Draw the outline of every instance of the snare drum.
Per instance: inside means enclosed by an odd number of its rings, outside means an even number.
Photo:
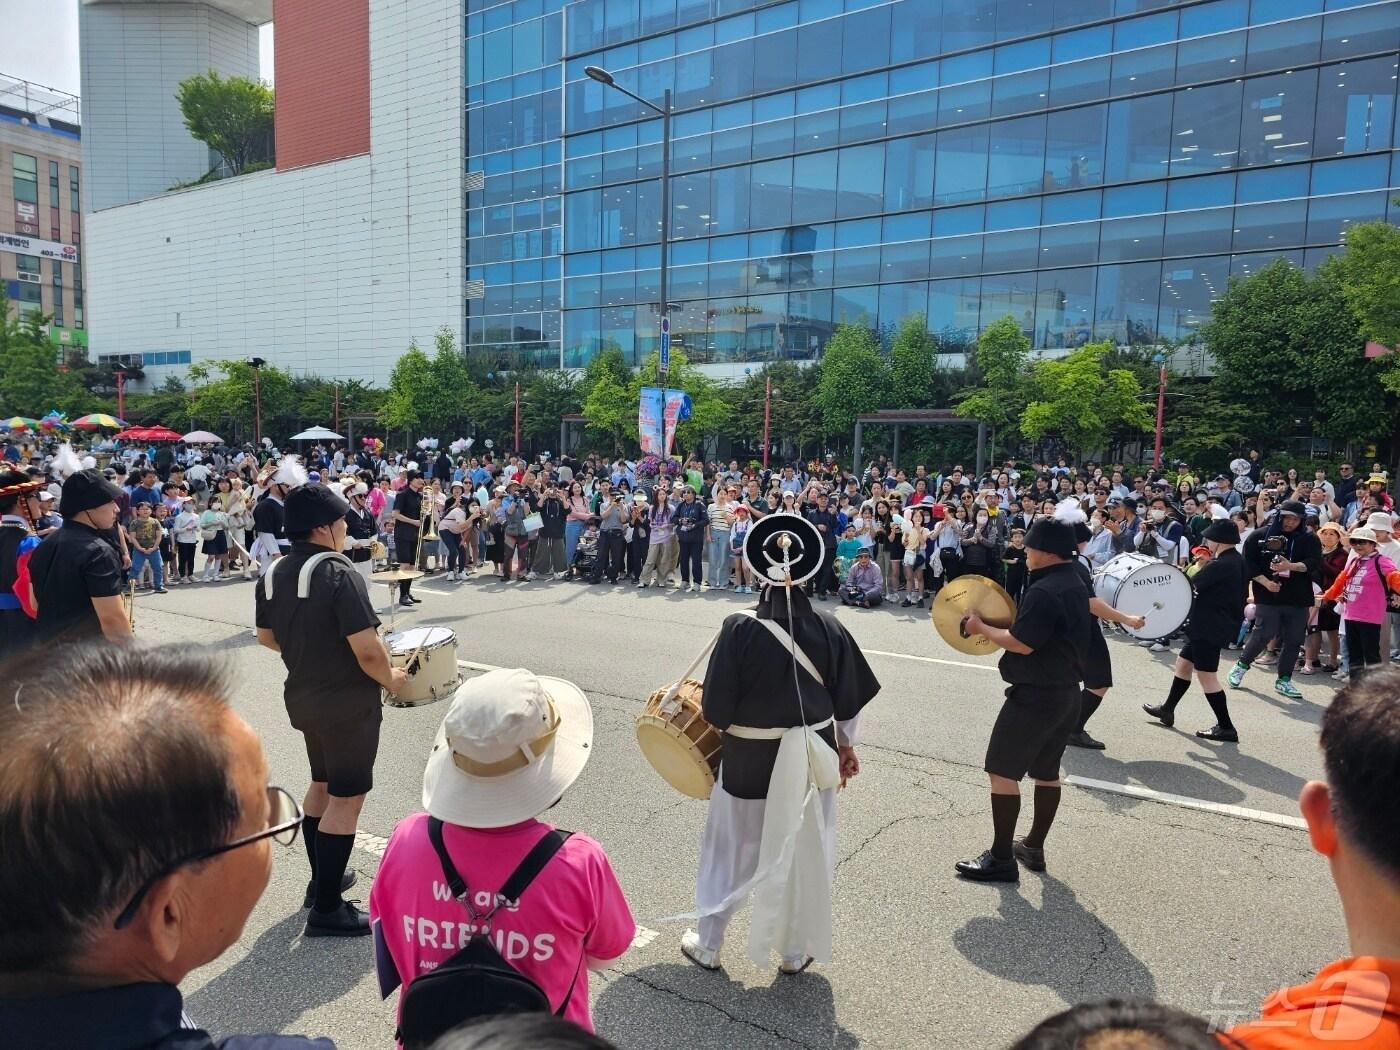
[[[670,685],[653,693],[637,719],[636,735],[644,755],[653,768],[674,788],[691,798],[708,799],[716,782],[721,757],[722,733],[707,722],[701,713],[702,683],[691,679],[684,679],[672,700],[666,701]]]
[[[432,703],[449,695],[455,690],[460,678],[456,657],[457,651],[455,633],[447,627],[435,626],[413,628],[385,636],[392,667],[406,669],[410,680],[397,698],[384,692],[383,702],[390,707],[413,707]]]
[[[1094,591],[1096,596],[1120,612],[1146,617],[1146,625],[1142,629],[1125,628],[1132,635],[1142,640],[1166,638],[1183,625],[1190,614],[1193,592],[1189,578],[1179,568],[1139,553],[1123,553],[1112,559],[1094,577]]]

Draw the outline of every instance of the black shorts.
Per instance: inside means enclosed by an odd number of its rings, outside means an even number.
[[[1077,728],[1081,709],[1081,690],[1076,686],[1050,688],[1013,684],[1007,688],[1005,701],[992,730],[984,765],[985,772],[1018,781],[1028,775],[1037,780],[1057,780],[1060,775],[1060,763],[1070,735]]]
[[[411,564],[415,561],[416,553],[419,543],[419,531],[417,526],[407,526],[400,523],[394,527],[395,555],[398,564]]]
[[[352,797],[366,794],[371,790],[373,770],[379,743],[381,719],[346,720],[322,730],[302,730],[304,738],[313,781],[326,783],[330,795],[336,797]]]
[[[1109,650],[1097,620],[1091,623],[1091,629],[1087,660],[1083,672],[1083,687],[1091,690],[1111,688],[1113,684],[1111,663]]]
[[[1220,662],[1221,647],[1204,640],[1189,638],[1179,653],[1179,658],[1190,662],[1193,666],[1195,671],[1212,673],[1218,670]]]

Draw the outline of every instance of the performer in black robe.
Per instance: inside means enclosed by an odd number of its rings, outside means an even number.
[[[756,611],[730,615],[721,627],[705,678],[702,707],[706,720],[724,732],[723,758],[710,802],[697,879],[698,928],[682,937],[682,952],[701,967],[717,969],[727,923],[751,892],[754,898],[748,953],[757,966],[767,965],[776,951],[782,973],[798,973],[813,961],[829,962],[831,954],[831,889],[835,866],[835,797],[837,787],[860,770],[855,753],[861,711],[881,688],[852,635],[831,615],[815,610],[799,585],[821,568],[826,553],[820,532],[796,515],[776,514],[751,527],[744,554],[761,579],[773,567],[771,541],[787,532],[801,538],[791,563],[794,587],[765,586]]]
[[[369,486],[361,482],[345,491],[344,495],[349,505],[345,518],[347,525],[345,554],[368,583],[372,565],[371,545],[377,539],[377,529],[375,519],[365,506]]]

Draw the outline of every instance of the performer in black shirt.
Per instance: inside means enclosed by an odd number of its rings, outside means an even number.
[[[992,847],[974,859],[956,862],[955,871],[967,878],[982,881],[1019,881],[1018,859],[1037,872],[1045,869],[1044,843],[1061,799],[1060,760],[1080,715],[1080,684],[1088,655],[1092,623],[1082,581],[1073,563],[1077,548],[1072,526],[1053,518],[1041,518],[1027,534],[1029,585],[1010,629],[989,626],[972,613],[963,621],[967,634],[980,634],[1005,650],[998,666],[1007,685],[1006,699],[992,731],[984,767],[990,778],[994,834]],[[1020,805],[1019,781],[1028,774],[1035,780],[1034,820],[1025,838],[1012,844]]]
[[[1211,550],[1211,561],[1192,578],[1195,597],[1186,629],[1187,641],[1176,662],[1173,681],[1166,701],[1160,705],[1144,705],[1144,710],[1168,727],[1173,726],[1175,709],[1189,688],[1194,672],[1216,717],[1216,725],[1208,730],[1197,731],[1196,736],[1208,740],[1238,742],[1238,734],[1230,718],[1226,696],[1217,677],[1221,650],[1236,637],[1243,619],[1247,591],[1246,562],[1237,549],[1240,539],[1238,528],[1229,518],[1212,522],[1203,533],[1204,544]]]
[[[860,771],[855,752],[861,711],[881,688],[856,642],[835,617],[815,610],[799,586],[776,586],[768,572],[791,550],[792,579],[800,583],[821,568],[825,544],[811,524],[793,514],[773,514],[751,527],[745,541],[745,560],[765,584],[755,614],[731,614],[721,627],[704,679],[702,706],[706,721],[724,733],[719,779],[711,795],[697,878],[698,931],[686,931],[681,946],[686,958],[707,969],[716,969],[728,922],[751,891],[754,896],[748,953],[757,966],[769,966],[771,950],[781,955],[780,970],[795,974],[813,960],[828,962],[831,954],[831,859],[835,854],[835,799],[837,786]],[[774,849],[790,858],[788,868],[752,885],[760,858]],[[813,783],[818,789],[803,810],[806,785]],[[774,546],[784,535],[799,537],[789,547]],[[796,840],[785,852],[777,847],[795,835]],[[825,783],[818,769],[835,778]]]
[[[59,508],[65,524],[49,536],[30,554],[29,568],[37,609],[36,629],[40,642],[60,637],[71,640],[99,637],[122,642],[132,637],[128,616],[121,599],[122,583],[121,557],[106,536],[117,520],[119,489],[93,468],[72,474],[64,484]]]
[[[369,488],[363,481],[351,487],[344,493],[350,506],[345,516],[347,528],[346,554],[362,577],[368,581],[372,566],[371,546],[377,536],[377,529],[374,517],[365,506]]]
[[[405,473],[405,486],[396,494],[393,507],[393,521],[396,556],[400,569],[405,572],[416,571],[420,529],[423,523],[423,477],[419,471],[411,470]],[[414,598],[411,594],[412,579],[404,579],[399,581],[400,605],[409,606],[421,603],[421,599]]]
[[[294,456],[285,456],[268,479],[264,493],[254,508],[253,515],[255,537],[254,546],[248,553],[259,563],[259,576],[267,572],[275,560],[288,553],[290,546],[284,523],[284,502],[288,492],[307,481],[307,473]]]
[[[356,879],[346,872],[360,811],[371,785],[382,716],[381,688],[395,695],[408,680],[405,670],[391,668],[388,652],[376,630],[380,622],[371,605],[366,583],[340,551],[345,542],[347,502],[322,485],[296,487],[287,495],[285,524],[292,543],[291,553],[269,568],[256,587],[256,624],[259,643],[279,653],[288,672],[283,694],[291,725],[303,734],[313,781],[302,804],[306,816],[302,827],[312,874],[304,905],[312,909],[304,932],[308,937],[365,935],[370,932],[368,917],[340,896]]]

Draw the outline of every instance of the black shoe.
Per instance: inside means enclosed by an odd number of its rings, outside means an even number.
[[[355,907],[355,902],[342,901],[338,907],[329,913],[319,912],[313,909],[308,915],[304,933],[304,937],[351,937],[369,935],[371,930],[368,914]]]
[[[1238,743],[1239,739],[1236,729],[1226,729],[1216,725],[1207,730],[1202,730],[1195,733],[1196,737],[1207,740]]]
[[[1165,705],[1148,705],[1144,704],[1142,709],[1151,716],[1158,719],[1164,726],[1171,727],[1174,725],[1174,712]]]
[[[1086,749],[1104,750],[1106,745],[1081,729],[1071,734],[1067,741],[1067,745]]]
[[[413,604],[421,604],[422,600],[413,596],[411,594],[407,596],[409,601]]]
[[[340,890],[343,893],[355,885],[357,881],[357,871],[347,868],[341,881]],[[302,908],[308,909],[313,907],[315,899],[315,880],[308,882],[307,888]]]
[[[988,850],[975,859],[955,862],[955,870],[960,876],[974,881],[995,882],[1019,882],[1019,866],[1014,858],[1003,860],[994,857],[992,851]]]
[[[1035,848],[1027,846],[1022,838],[1013,842],[1013,857],[1029,870],[1043,873],[1046,869],[1045,849],[1041,848]]]
[[[402,607],[409,608],[413,608],[416,603],[409,597],[406,596],[399,599],[398,604]]]
[[[912,601],[906,596],[901,602],[901,607],[907,608],[913,605]]]

